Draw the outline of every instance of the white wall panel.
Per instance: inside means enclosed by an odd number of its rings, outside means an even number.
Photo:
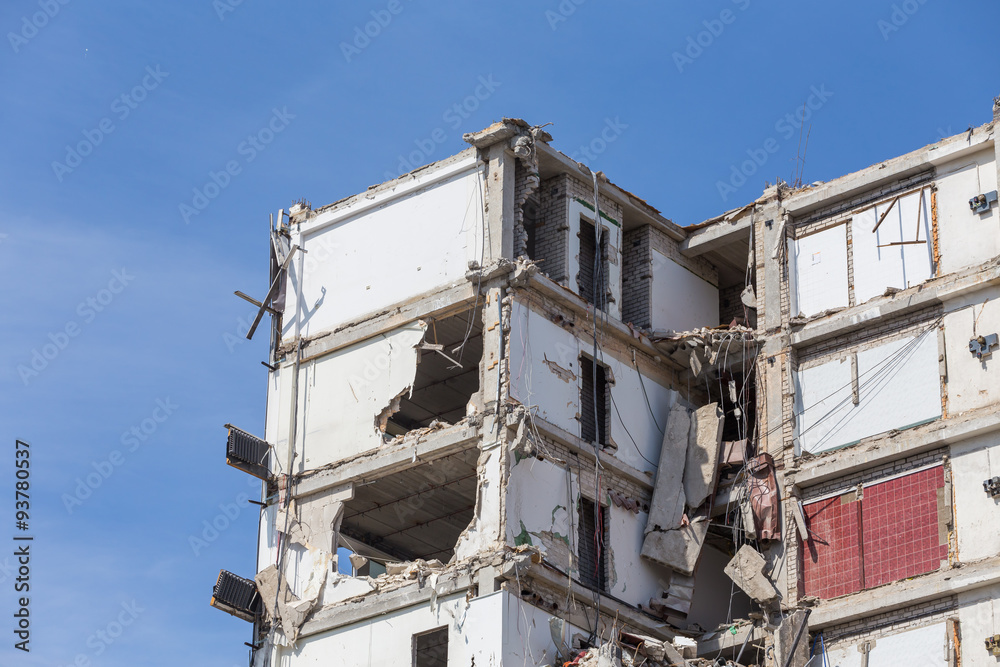
[[[651,314],[651,323],[654,330],[686,331],[704,327],[714,327],[719,325],[719,297],[718,288],[654,249],[652,253]]]
[[[345,209],[320,214],[301,226],[301,235],[294,233],[292,243],[299,244],[309,252],[303,259],[302,312],[302,335],[314,335],[381,309],[465,278],[470,260],[481,261],[482,195],[476,162],[470,158],[456,166],[447,167],[457,173],[444,180],[399,196],[391,191],[378,193],[372,200],[362,199]],[[297,256],[292,262],[288,284],[283,338],[294,337],[299,260]],[[420,175],[419,180],[432,180],[437,172]]]
[[[858,352],[859,404],[854,406],[851,397],[851,365],[849,351],[843,357],[796,372],[796,438],[802,450],[815,453],[853,443],[863,438],[897,428],[904,428],[941,416],[940,383],[938,368],[938,342],[936,331],[932,330],[920,338],[912,337],[888,343]]]
[[[996,528],[1000,523],[1000,503],[985,493],[982,482],[987,479],[1000,474],[1000,441],[995,434],[988,434],[953,444],[951,448],[955,517],[959,560],[967,563],[1000,553],[1000,532]]]
[[[970,306],[948,314],[944,317],[946,359],[948,375],[947,388],[949,414],[956,415],[966,411],[995,404],[1000,401],[1000,349],[995,350],[990,358],[981,361],[969,351],[969,341],[976,335],[986,335],[1000,332],[1000,289],[994,288],[979,293]]]
[[[968,200],[976,195],[998,189],[994,150],[991,148],[938,167],[937,187],[939,239],[941,261],[940,275],[980,264],[1000,254],[1000,210],[994,203],[990,212],[982,215],[973,213],[968,206]]]
[[[854,281],[855,303],[860,304],[884,293],[888,287],[903,289],[922,283],[932,276],[931,212],[931,192],[929,188],[903,196],[890,208],[890,201],[860,212],[852,218],[852,249],[854,261]],[[885,244],[921,240],[925,243],[889,246]],[[888,210],[887,214],[876,232],[872,232],[878,220]]]
[[[823,311],[848,306],[848,274],[846,232],[844,224],[789,242],[792,291],[791,315],[813,316]]]
[[[423,339],[425,324],[418,321],[302,364],[299,381],[299,400],[295,471],[299,472],[353,457],[382,445],[382,435],[376,427],[376,417],[390,404],[391,400],[412,385],[416,372],[418,353],[415,348]],[[280,403],[278,410],[286,416],[279,423],[275,445],[276,470],[284,472],[287,465],[287,428],[290,405],[291,367],[281,369],[281,391],[277,392]]]
[[[946,623],[937,623],[931,625],[882,636],[875,636],[874,641],[875,645],[869,654],[868,667],[895,667],[902,665],[909,667],[947,667],[946,650]],[[861,641],[853,642],[847,640],[827,649],[826,663],[820,662],[818,656],[813,662],[818,665],[826,664],[830,667],[862,667],[862,654],[856,649]],[[819,642],[815,649],[819,652]]]
[[[511,396],[523,404],[535,408],[537,416],[573,434],[579,434],[580,426],[577,417],[579,398],[578,390],[579,360],[582,345],[575,336],[529,308],[526,304],[515,301],[512,308],[510,342]]]

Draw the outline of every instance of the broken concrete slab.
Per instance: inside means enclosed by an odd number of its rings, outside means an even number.
[[[779,593],[771,581],[763,572],[766,562],[762,555],[749,545],[743,545],[733,559],[725,566],[724,571],[734,582],[742,590],[759,603],[767,603],[776,599]]]
[[[689,408],[676,403],[669,412],[664,434],[647,524],[645,529],[646,535],[655,530],[669,530],[679,527],[686,503],[683,485],[683,477],[688,448],[688,443],[691,424],[691,414]]]
[[[646,534],[641,553],[643,558],[659,563],[685,575],[693,575],[707,534],[709,522],[707,517],[699,517],[687,525],[666,531],[656,531]]]
[[[809,661],[809,651],[808,620],[811,610],[805,610],[797,609],[785,617],[774,635],[776,664],[785,667],[805,667]]]
[[[722,438],[724,415],[717,402],[702,407],[695,411],[691,425],[683,477],[683,485],[687,504],[691,507],[700,507],[703,503],[714,491],[718,468],[718,461]]]
[[[694,589],[694,577],[681,574],[678,572],[672,572],[669,587],[666,592],[663,604],[669,608],[685,615],[689,613],[693,601]]]
[[[301,599],[292,593],[285,579],[280,574],[276,566],[272,565],[255,575],[255,582],[268,616],[274,623],[279,624],[286,639],[294,646],[298,637],[299,631],[308,616],[315,607],[326,580],[326,569],[318,567]]]

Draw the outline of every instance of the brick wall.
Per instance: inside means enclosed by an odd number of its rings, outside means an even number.
[[[737,284],[720,290],[719,295],[720,323],[724,324],[728,324],[735,318],[744,318],[745,314],[745,308],[740,296],[745,288],[743,284]]]
[[[551,279],[564,285],[568,283],[568,251],[569,247],[568,228],[568,208],[566,174],[541,181],[539,198],[541,207],[535,238],[536,260],[544,273]]]
[[[876,320],[871,320],[869,325],[862,329],[845,333],[825,340],[815,345],[804,348],[799,352],[799,362],[805,367],[820,364],[830,359],[854,350],[870,349],[897,340],[913,336],[927,328],[937,318],[943,313],[942,305],[933,305],[897,318],[883,318]]]
[[[827,649],[856,644],[868,639],[897,634],[904,631],[938,623],[952,617],[958,605],[956,596],[952,595],[888,612],[855,620],[848,623],[829,627],[823,630],[824,643]]]
[[[651,230],[649,225],[643,226],[624,232],[622,255],[623,259],[622,282],[623,301],[622,306],[622,321],[647,330],[651,328],[651,256],[650,252]]]
[[[703,257],[687,257],[681,254],[679,243],[660,229],[651,228],[651,248],[692,272],[699,277],[715,286],[719,285],[718,273],[715,267]],[[654,274],[657,267],[653,266]]]
[[[926,170],[906,178],[886,184],[878,188],[863,192],[850,199],[843,199],[814,211],[794,220],[794,230],[796,234],[806,234],[813,233],[842,222],[851,216],[855,210],[900,192],[932,181],[935,174],[935,167],[931,166]]]
[[[853,474],[832,480],[810,487],[802,492],[803,500],[807,502],[812,498],[816,498],[830,493],[853,488],[860,484],[866,484],[891,475],[898,474],[927,465],[942,461],[948,450],[945,446],[937,449],[913,455],[866,469]]]

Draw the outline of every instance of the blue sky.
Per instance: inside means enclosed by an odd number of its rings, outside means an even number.
[[[652,3],[581,0],[493,3],[395,1],[345,3],[208,0],[161,3],[96,0],[9,0],[0,7],[3,157],[0,161],[0,264],[3,268],[0,380],[1,496],[0,541],[12,543],[15,437],[31,442],[32,653],[13,650],[13,557],[0,555],[0,665],[68,665],[81,656],[95,665],[244,665],[250,625],[207,606],[218,569],[253,574],[256,509],[240,500],[257,488],[224,462],[225,422],[261,434],[265,401],[266,329],[251,342],[240,342],[251,308],[231,293],[267,291],[267,215],[303,197],[319,206],[362,190],[409,166],[431,162],[464,149],[460,136],[508,115],[551,126],[553,145],[598,169],[684,226],[755,199],[767,181],[794,178],[799,137],[795,114],[810,103],[804,182],[834,178],[991,120],[991,99],[1000,92],[995,34],[1000,5],[982,0],[856,0],[834,3],[746,0]],[[213,522],[226,526],[196,550],[189,542]],[[373,270],[384,260],[372,246]],[[744,182],[733,170],[753,172]]]

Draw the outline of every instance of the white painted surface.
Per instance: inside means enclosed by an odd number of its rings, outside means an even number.
[[[1000,348],[995,349],[991,357],[981,361],[969,351],[969,341],[976,335],[986,335],[1000,332],[1000,289],[993,288],[977,295],[976,301],[970,306],[946,315],[944,320],[945,334],[945,347],[948,374],[947,389],[949,415],[956,415],[968,410],[994,404],[1000,401]]]
[[[920,338],[910,337],[858,352],[858,370],[860,389],[860,402],[856,407],[851,401],[851,364],[848,350],[843,357],[796,372],[796,439],[802,450],[815,453],[853,443],[863,438],[897,428],[903,428],[939,417],[941,410],[937,336],[934,330]]]
[[[1000,633],[1000,586],[990,586],[959,594],[958,599],[959,608],[958,615],[962,641],[961,646],[962,667],[997,667],[998,659],[986,650],[984,639]]]
[[[843,224],[796,240],[789,240],[789,250],[791,289],[791,311],[793,315],[812,316],[824,311],[848,306],[848,271],[846,229]]]
[[[704,327],[714,327],[719,325],[719,297],[718,288],[654,249],[652,253],[651,275],[651,325],[654,330],[686,331]]]
[[[511,396],[525,405],[536,408],[537,416],[571,433],[578,434],[580,426],[577,418],[579,361],[581,344],[577,338],[539,313],[533,311],[524,303],[515,301],[512,308],[510,343]],[[564,380],[545,361],[571,373]]]
[[[504,494],[501,449],[498,445],[494,445],[479,455],[482,468],[479,472],[479,481],[477,491],[476,513],[468,528],[461,534],[455,548],[455,560],[463,560],[482,550],[495,547],[503,535],[503,526],[501,522],[502,494]],[[484,430],[489,430],[490,422],[484,424]]]
[[[646,376],[641,376],[631,364],[622,362],[610,356],[605,356],[604,360],[616,380],[611,390],[615,402],[611,407],[611,440],[617,447],[615,454],[617,459],[641,471],[655,472],[662,446],[663,430],[668,412],[679,394]]]
[[[279,649],[279,658],[275,664],[285,667],[305,665],[328,665],[332,664],[357,666],[368,665],[408,665],[412,663],[412,647],[413,635],[445,626],[449,627],[449,664],[469,664],[469,648],[463,640],[463,632],[459,626],[469,606],[463,593],[439,599],[435,609],[428,603],[395,610],[376,618],[300,639],[297,652],[287,648]],[[495,644],[483,646],[488,651],[496,651],[500,648]],[[482,640],[491,641],[487,634]]]
[[[505,590],[467,600],[464,593],[438,598],[436,608],[429,603],[402,608],[374,618],[301,639],[296,650],[281,648],[272,664],[282,667],[305,665],[327,666],[332,664],[354,667],[412,665],[413,636],[442,627],[449,628],[448,665],[463,666],[472,664],[485,666],[514,665],[537,666],[553,663],[557,651],[549,631],[549,614],[524,602]],[[586,630],[568,624],[564,633],[567,641],[575,634],[589,634]]]
[[[539,417],[575,435],[580,435],[581,426],[579,419],[581,385],[579,356],[592,353],[592,343],[580,339],[522,303],[514,301],[510,339],[511,396],[526,406],[532,406]],[[660,451],[665,418],[677,393],[644,375],[640,384],[640,376],[630,361],[622,362],[606,354],[602,361],[610,370],[613,377],[610,434],[618,459],[640,470],[654,472]],[[553,364],[572,373],[557,373],[552,368]]]
[[[669,570],[640,557],[648,514],[641,511],[637,514],[609,503],[608,547],[612,572],[609,581],[611,594],[633,605],[648,606],[650,598],[658,597],[669,586]]]
[[[899,665],[910,667],[947,667],[946,650],[946,625],[942,622],[893,634],[875,637],[875,646],[869,654],[869,667],[895,667]],[[857,649],[859,641],[854,643],[847,641],[827,649],[827,664],[831,667],[862,667],[862,655]],[[966,665],[963,650],[963,667]],[[817,658],[815,663],[820,664]]]
[[[576,545],[571,533],[575,512],[577,492],[572,477],[566,469],[550,462],[532,458],[515,463],[512,459],[506,492],[507,540],[512,545],[516,537],[526,531],[532,543],[546,548],[545,542],[556,540],[564,541],[565,549],[572,552]],[[565,567],[564,563],[552,560],[561,567]]]
[[[473,156],[450,168],[457,172],[444,181],[414,189],[400,198],[390,191],[377,193],[371,201],[363,198],[350,207],[319,215],[303,224],[291,240],[308,250],[304,263],[302,335],[310,336],[443,286],[464,280],[470,260],[480,261],[483,205],[479,171]],[[294,337],[299,258],[294,259],[289,273],[283,339]],[[436,171],[419,175],[418,180],[434,180]]]
[[[954,498],[954,511],[958,544],[959,561],[967,563],[1000,553],[1000,531],[996,530],[1000,522],[1000,501],[992,499],[984,490],[982,482],[991,477],[1000,475],[1000,441],[995,434],[988,434],[951,445],[951,452]]]
[[[389,404],[392,399],[410,386],[415,376],[418,353],[415,348],[423,338],[425,324],[418,321],[302,364],[299,382],[299,404],[296,455],[293,471],[300,472],[352,457],[380,446],[383,438],[376,426],[376,418]],[[279,412],[275,446],[276,469],[283,472],[288,463],[287,437],[290,402],[291,368],[282,368],[276,408]],[[269,412],[274,396],[273,392],[269,399]]]
[[[854,278],[855,304],[861,304],[884,293],[888,287],[903,289],[920,284],[932,276],[931,211],[931,193],[929,188],[903,196],[890,208],[890,201],[860,212],[852,218],[852,249],[854,261]],[[925,243],[881,247],[877,246],[896,242],[921,240]],[[872,233],[878,220],[888,210],[887,214],[876,232]]]
[[[622,294],[621,289],[621,256],[620,249],[622,233],[619,226],[611,224],[602,217],[602,228],[608,239],[608,288],[612,296],[609,300],[608,312],[610,316],[620,319]],[[569,237],[571,245],[569,255],[569,287],[574,293],[579,294],[579,286],[577,280],[580,268],[579,258],[580,244],[579,234],[581,217],[593,225],[595,216],[594,211],[571,199],[568,208],[568,215]]]
[[[940,275],[980,264],[1000,254],[1000,211],[995,203],[988,214],[981,215],[971,212],[967,201],[976,195],[998,189],[994,150],[991,146],[986,150],[939,167],[936,181],[938,188],[938,209],[939,247],[941,258]]]

